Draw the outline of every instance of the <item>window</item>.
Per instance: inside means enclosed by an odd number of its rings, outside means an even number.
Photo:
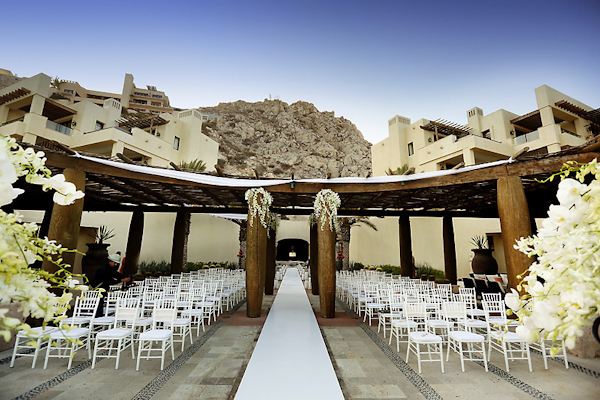
[[[413,142],[410,142],[408,145],[408,155],[411,156],[414,154],[414,147]]]
[[[487,139],[490,139],[491,141],[491,134],[490,129],[488,129],[482,132],[482,136]]]
[[[95,130],[100,130],[104,128],[104,123],[100,122],[101,121],[96,121],[95,126]]]
[[[174,138],[173,148],[176,150],[179,150],[180,144],[180,138],[176,136]]]
[[[69,89],[64,89],[63,92],[69,94],[74,94],[74,91]]]

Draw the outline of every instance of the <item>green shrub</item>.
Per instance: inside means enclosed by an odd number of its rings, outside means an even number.
[[[421,263],[415,263],[415,275],[427,279],[432,274],[436,281],[440,281],[445,279],[445,275],[444,271],[438,270],[434,268],[429,264],[425,262]]]
[[[350,262],[349,269],[352,270],[359,270],[364,269],[364,264],[363,264],[359,262],[352,262],[351,264]]]

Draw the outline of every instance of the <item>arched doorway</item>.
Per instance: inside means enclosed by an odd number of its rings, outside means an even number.
[[[309,244],[306,240],[300,239],[283,239],[277,242],[277,250],[276,261],[307,261],[309,253]]]

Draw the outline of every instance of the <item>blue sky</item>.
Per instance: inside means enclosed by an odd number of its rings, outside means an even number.
[[[536,109],[534,88],[546,84],[595,108],[600,107],[599,49],[600,35],[600,1],[596,0],[413,1],[176,1],[57,1],[51,2],[34,0],[26,3],[11,2],[2,9],[15,18],[2,18],[2,30],[9,33],[0,58],[0,66],[24,77],[40,73],[76,81],[90,89],[121,92],[125,73],[132,73],[138,86],[153,85],[167,93],[173,106],[183,108],[215,105],[238,100],[254,102],[273,96],[290,103],[300,100],[314,103],[320,111],[334,111],[355,123],[367,140],[375,143],[387,137],[387,120],[397,114],[416,120],[441,118],[464,124],[467,110],[475,106],[481,107],[486,114],[502,108],[521,115]]]

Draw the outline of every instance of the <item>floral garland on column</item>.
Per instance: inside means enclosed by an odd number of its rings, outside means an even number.
[[[325,229],[327,218],[329,221],[329,229],[334,232],[338,229],[337,209],[341,206],[341,201],[338,194],[330,189],[322,189],[317,195],[314,204],[314,215],[320,223],[321,230]]]
[[[512,293],[506,295],[506,304],[515,312],[522,324],[516,331],[519,336],[531,343],[544,339],[554,341],[552,351],[555,355],[560,349],[556,340],[563,338],[566,346],[571,349],[575,346],[576,339],[584,334],[582,327],[590,325],[599,316],[600,304],[600,166],[595,159],[586,165],[573,162],[566,163],[562,170],[545,181],[552,181],[556,175],[562,179],[558,187],[557,196],[560,205],[551,205],[542,227],[534,237],[521,238],[514,247],[524,253],[537,259],[520,278],[519,290],[524,290],[525,294],[520,297],[518,292],[512,289]],[[595,178],[588,184],[584,184],[589,174]],[[576,179],[567,178],[573,172]]]
[[[249,216],[256,217],[258,216],[261,224],[264,228],[268,228],[271,219],[269,207],[270,207],[273,201],[272,197],[268,191],[261,187],[262,188],[252,188],[247,190],[245,194],[245,198],[248,203]],[[250,224],[252,227],[254,218],[250,218]]]
[[[67,293],[66,289],[86,290],[88,286],[77,286],[60,255],[66,251],[72,251],[63,248],[54,241],[37,237],[38,226],[33,223],[23,223],[20,215],[0,211],[0,306],[18,302],[20,312],[26,317],[43,318],[45,324],[52,320],[56,323],[65,318],[64,313],[72,297],[72,293]],[[24,177],[27,183],[42,185],[44,190],[55,189],[54,200],[57,204],[68,205],[85,195],[71,183],[66,181],[63,174],[53,176],[45,165],[46,159],[43,152],[36,152],[31,148],[23,149],[14,139],[0,135],[0,207],[9,204],[25,190],[12,187],[19,177]],[[0,308],[0,335],[8,342],[13,332],[22,329],[30,331],[31,327],[18,319],[6,316],[8,308]],[[48,259],[60,268],[55,274],[29,267],[34,261]],[[63,294],[59,297],[48,289],[57,288],[63,289]]]

